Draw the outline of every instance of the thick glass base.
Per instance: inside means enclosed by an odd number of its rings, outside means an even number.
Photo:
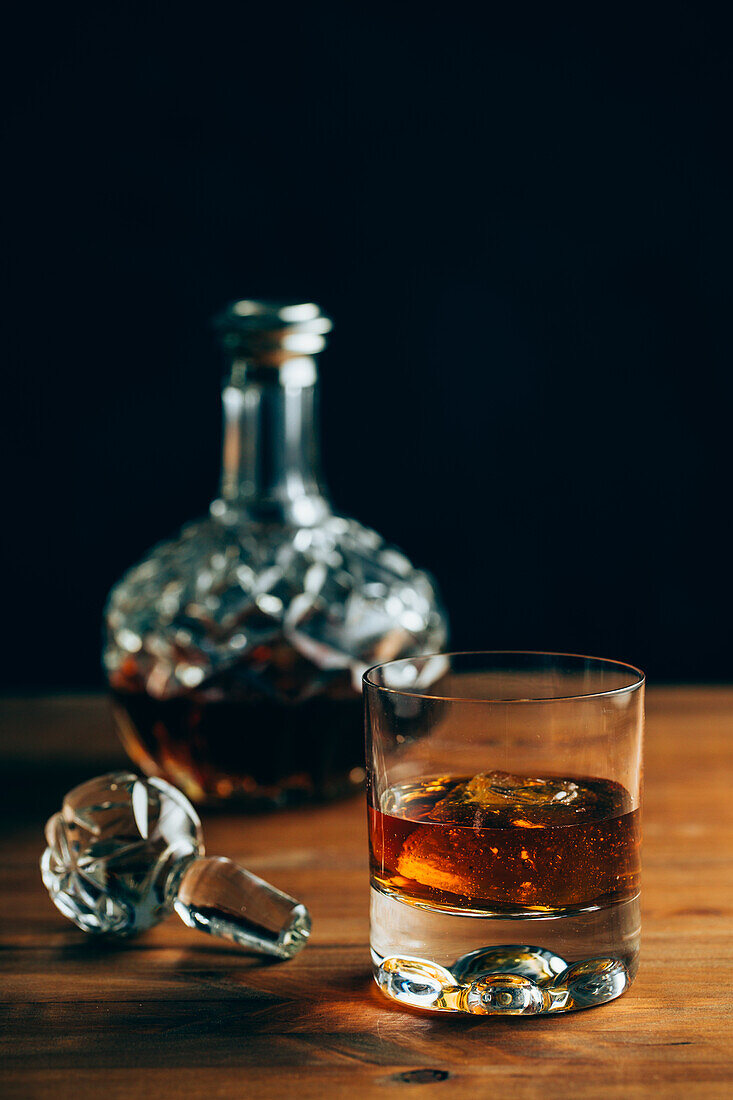
[[[469,1013],[483,1015],[528,1015],[557,1014],[605,1004],[624,993],[631,985],[638,967],[640,936],[640,897],[597,908],[565,910],[558,914],[492,914],[468,916],[411,904],[371,887],[371,943],[374,978],[382,992],[402,1004],[433,1011]]]

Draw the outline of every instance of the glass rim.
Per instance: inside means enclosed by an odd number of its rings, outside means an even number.
[[[646,674],[639,668],[629,663],[615,659],[566,652],[535,650],[464,650],[422,654],[377,663],[369,667],[361,676],[364,688],[409,698],[455,703],[504,705],[513,704],[540,704],[617,696],[637,691],[646,684]],[[425,691],[396,688],[374,682],[369,676],[379,670],[394,665],[406,664],[412,661],[426,661],[439,658],[474,657],[522,657],[562,658],[578,661],[590,662],[597,666],[608,665],[619,671],[624,671],[636,677],[632,682],[613,688],[561,695],[509,697],[480,697],[431,694]]]

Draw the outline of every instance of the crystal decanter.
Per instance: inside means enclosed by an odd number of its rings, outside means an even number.
[[[256,808],[338,796],[361,784],[364,777],[360,681],[363,670],[375,663],[442,649],[447,629],[432,580],[371,530],[333,511],[320,476],[316,428],[317,370],[314,356],[322,349],[332,324],[316,305],[238,301],[224,312],[217,325],[228,361],[224,387],[223,472],[219,497],[212,502],[209,516],[184,527],[177,538],[159,544],[111,590],[105,613],[106,639],[103,661],[111,690],[116,724],[129,757],[148,775],[165,778],[198,802],[233,799]]]

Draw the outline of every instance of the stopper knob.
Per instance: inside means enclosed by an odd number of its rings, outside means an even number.
[[[310,915],[304,906],[230,860],[205,857],[201,823],[193,806],[179,790],[159,778],[143,779],[130,772],[120,771],[97,777],[75,788],[65,796],[61,811],[50,817],[45,830],[47,845],[41,860],[42,879],[56,907],[86,933],[130,936],[156,925],[174,910],[188,926],[228,940],[251,951],[281,959],[291,958],[304,946],[310,931]]]

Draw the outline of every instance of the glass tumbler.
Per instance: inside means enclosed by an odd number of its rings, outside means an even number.
[[[637,972],[640,942],[640,806],[645,676],[637,668],[614,661],[564,654],[485,652],[407,658],[373,667],[364,675],[367,751],[367,789],[371,867],[371,950],[375,980],[383,993],[403,1004],[434,1011],[517,1015],[561,1013],[606,1003],[628,990]]]

